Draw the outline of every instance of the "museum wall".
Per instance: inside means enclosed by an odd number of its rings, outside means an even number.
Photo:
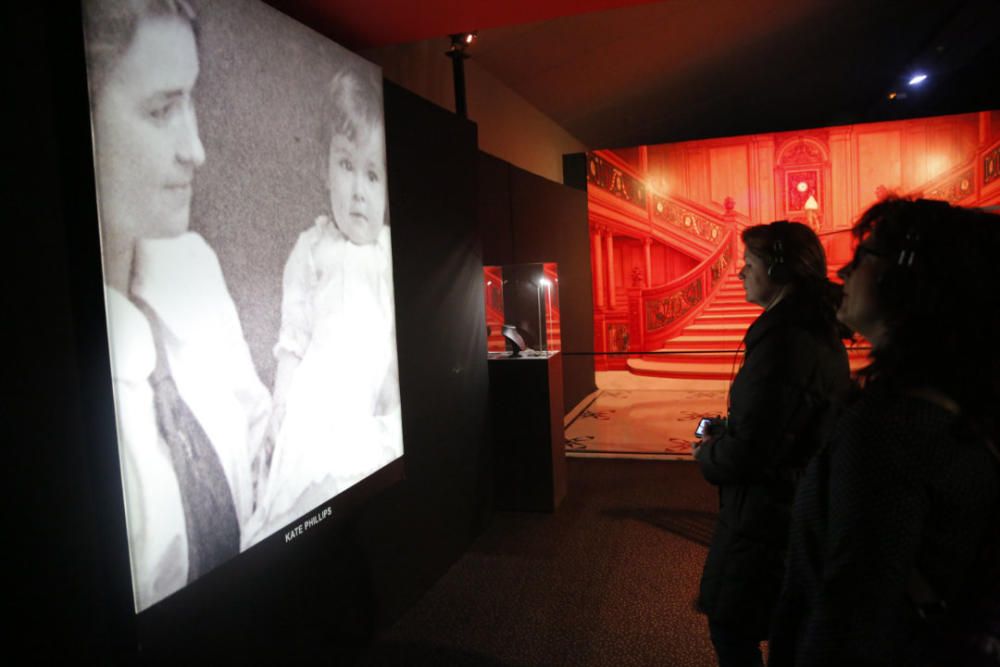
[[[562,155],[586,150],[586,146],[475,62],[475,45],[470,49],[471,57],[465,61],[468,115],[478,125],[480,149],[527,171],[562,184]],[[454,110],[454,99],[452,63],[444,54],[448,46],[446,37],[409,44],[390,46],[363,51],[362,55],[383,67],[386,78],[416,93],[446,109]]]
[[[6,217],[11,220],[5,305],[15,341],[5,364],[8,466],[15,493],[7,503],[19,530],[8,542],[15,635],[34,660],[71,656],[77,661],[174,660],[346,661],[363,649],[377,630],[400,616],[464,551],[489,519],[492,477],[486,429],[488,404],[483,313],[481,244],[476,223],[477,159],[476,126],[388,83],[385,97],[400,376],[405,450],[402,478],[376,475],[378,485],[353,493],[341,512],[294,541],[275,540],[242,554],[137,618],[133,612],[110,379],[88,110],[78,9],[73,5],[21,5],[12,20],[16,128],[9,145],[18,155]]]

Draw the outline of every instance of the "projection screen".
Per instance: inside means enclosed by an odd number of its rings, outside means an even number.
[[[124,502],[136,613],[155,604],[258,542],[306,517],[306,524],[330,515],[326,502],[403,454],[395,333],[381,75],[377,67],[257,1],[97,0],[83,3],[84,26],[110,356]]]

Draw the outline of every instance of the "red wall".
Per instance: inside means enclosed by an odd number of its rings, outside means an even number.
[[[642,175],[655,191],[721,209],[727,196],[733,198],[736,212],[748,217],[753,225],[783,218],[803,220],[806,215],[799,200],[812,194],[818,203],[817,226],[820,232],[847,227],[884,193],[925,195],[971,206],[997,198],[996,192],[987,192],[982,181],[981,152],[1000,139],[1000,111],[967,114],[692,141],[647,147],[647,173]],[[807,191],[801,197],[794,186],[805,182]],[[970,176],[968,186],[963,190],[964,171]]]
[[[645,282],[647,274],[644,248],[641,242],[635,238],[623,236],[614,236],[614,278],[616,290],[616,303],[625,304],[627,288],[661,285],[671,281],[685,274],[697,265],[697,260],[677,250],[656,242],[652,243],[650,253],[652,280],[649,284]]]
[[[888,194],[928,197],[966,206],[1000,205],[1000,110],[956,115],[740,136],[595,152],[588,157],[588,192],[594,286],[595,350],[615,350],[608,341],[642,322],[641,299],[629,301],[629,290],[664,286],[707,262],[723,237],[707,236],[699,230],[725,228],[737,233],[747,226],[785,219],[808,223],[819,233],[832,267],[846,262],[852,253],[849,228],[868,207]],[[666,204],[668,211],[681,210],[685,223],[676,229],[659,206]],[[615,357],[607,365],[624,368],[623,358]],[[632,331],[631,342],[643,340]],[[670,287],[682,291],[684,284]]]

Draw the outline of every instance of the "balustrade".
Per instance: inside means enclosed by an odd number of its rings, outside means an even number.
[[[613,354],[598,358],[598,367],[624,369],[628,356],[653,349],[677,333],[700,313],[731,270],[741,221],[730,205],[721,213],[678,197],[665,196],[648,189],[640,177],[612,154],[601,152],[588,155],[588,182],[591,188],[591,216],[601,221],[593,226],[592,243],[595,283],[595,347],[597,351]],[[641,286],[625,287],[625,308],[616,294],[613,236],[615,232],[640,239],[642,243],[645,275]],[[661,285],[653,286],[651,249],[653,239],[703,259],[683,276]]]

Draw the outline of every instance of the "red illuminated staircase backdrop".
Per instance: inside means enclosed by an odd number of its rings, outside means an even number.
[[[712,300],[698,316],[676,336],[665,342],[660,350],[627,361],[627,368],[632,374],[661,377],[711,379],[730,379],[739,364],[737,352],[747,328],[762,311],[761,307],[745,302],[743,287],[737,277],[730,275]]]
[[[628,359],[627,368],[632,374],[658,377],[731,380],[742,362],[743,351],[741,343],[747,328],[762,312],[761,307],[745,302],[743,286],[735,275],[730,275],[712,300],[696,318],[676,336],[665,342],[660,350]],[[865,364],[868,346],[864,343],[849,347],[849,358],[852,371]]]
[[[587,154],[587,183],[593,288],[595,370],[626,370],[634,374],[681,378],[728,379],[740,362],[738,350],[747,327],[761,311],[746,302],[736,275],[743,251],[739,236],[746,227],[777,219],[801,221],[818,232],[832,271],[849,260],[854,249],[849,227],[872,202],[893,193],[937,199],[964,206],[995,206],[1000,204],[1000,111],[753,135],[592,152]],[[868,346],[862,342],[849,352],[853,368],[864,364]]]
[[[625,370],[637,375],[669,378],[730,380],[741,361],[741,344],[747,328],[762,312],[760,307],[748,303],[736,272],[743,259],[739,233],[753,222],[727,205],[721,212],[698,202],[651,191],[612,154],[600,151],[587,159],[595,293],[595,370]],[[658,243],[683,250],[698,260],[689,270],[661,284],[649,285],[651,245]],[[632,286],[625,286],[615,279],[614,246],[625,238],[642,238],[646,253],[646,272],[638,271]],[[832,271],[851,257],[852,245],[849,227],[819,233]],[[864,365],[868,346],[862,343],[849,351],[853,369]]]

